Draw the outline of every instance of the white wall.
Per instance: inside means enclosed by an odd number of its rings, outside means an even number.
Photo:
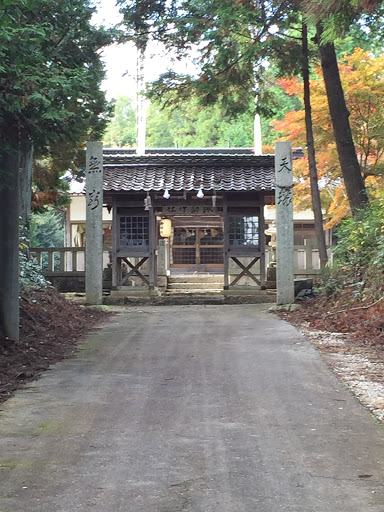
[[[86,199],[85,195],[81,194],[77,195],[71,195],[71,202],[69,208],[69,218],[70,222],[85,222],[86,218]],[[103,209],[103,221],[112,221],[112,210],[110,214],[105,206]]]

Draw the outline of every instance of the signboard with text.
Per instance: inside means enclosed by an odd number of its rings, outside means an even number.
[[[187,216],[198,215],[218,215],[218,210],[216,207],[203,205],[195,205],[193,206],[168,206],[162,207],[162,213],[165,215],[173,215],[178,216],[183,215]]]

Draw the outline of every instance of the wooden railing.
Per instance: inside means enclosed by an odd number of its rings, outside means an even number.
[[[31,248],[30,253],[35,257],[43,272],[46,276],[62,274],[84,275],[85,267],[85,247],[64,247],[62,248]],[[320,268],[317,248],[309,241],[304,245],[295,245],[294,249],[295,253],[295,275],[307,275],[309,276],[318,274]],[[163,244],[159,246],[159,260],[168,260],[162,253],[167,250]],[[272,248],[267,246],[266,255],[266,266],[272,259]],[[104,251],[103,259],[104,261],[104,267],[106,267],[109,261],[109,251]],[[239,269],[234,265],[229,271],[236,274]],[[134,258],[131,258],[134,264]]]
[[[84,275],[85,271],[85,247],[64,247],[62,248],[30,248],[30,254],[35,257],[44,275],[48,276],[53,275],[61,274]],[[103,254],[103,266],[106,267],[109,261],[109,252],[107,249]]]
[[[85,247],[64,247],[62,248],[31,248],[30,251],[31,255],[35,257],[44,274],[47,275],[70,272],[70,273],[74,274],[79,272],[84,273],[85,269]]]
[[[311,240],[307,240],[305,244],[301,245],[294,245],[294,267],[295,275],[305,275],[309,277],[313,275],[317,275],[320,271],[320,262],[318,250],[317,246]],[[266,262],[267,266],[272,259],[272,248],[268,246],[266,254]]]

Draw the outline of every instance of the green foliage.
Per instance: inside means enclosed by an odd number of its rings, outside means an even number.
[[[53,247],[63,247],[64,243],[64,228],[63,224],[64,216],[64,212],[52,209],[49,209],[45,212],[32,214],[30,225],[30,247],[42,247],[46,248]]]
[[[253,147],[253,129],[254,115],[251,107],[245,112],[236,116],[227,114],[219,105],[205,106],[200,105],[197,98],[190,98],[177,107],[164,107],[160,104],[152,101],[148,109],[146,143],[147,147],[228,147]],[[108,147],[134,147],[136,135],[136,117],[131,98],[119,96],[115,106],[115,115],[109,124],[103,138],[104,145]],[[295,96],[289,96],[279,87],[270,85],[269,103],[275,117],[282,118],[286,111],[296,107],[299,102]],[[264,144],[272,144],[276,137],[269,125],[271,118],[263,117],[262,122],[262,136]],[[44,170],[40,168],[40,173]]]
[[[176,74],[172,71],[167,71],[151,87],[151,98],[170,104],[182,104],[188,97],[197,96],[203,106],[219,104],[226,113],[237,114],[248,111],[252,100],[262,86],[266,60],[271,58],[275,44],[280,52],[284,44],[281,40],[281,30],[288,28],[298,18],[290,2],[278,2],[268,1],[259,3],[234,0],[185,0],[168,2],[164,0],[149,2],[145,0],[120,0],[121,10],[124,14],[127,36],[140,45],[143,35],[162,41],[166,46],[177,52],[178,58],[188,57],[199,68],[198,76]],[[257,103],[259,108],[266,108],[266,104]],[[191,50],[198,48],[198,56]]]
[[[383,253],[384,241],[384,203],[378,202],[359,213],[353,218],[346,219],[337,230],[338,242],[334,252],[335,259],[338,265],[346,266],[351,269],[357,274],[369,264],[376,264],[384,263]]]
[[[92,26],[91,19],[94,9],[88,0],[25,0],[21,2],[2,2],[2,13],[0,19],[0,109],[0,172],[8,153],[18,153],[20,140],[32,139],[36,157],[48,159],[54,172],[64,173],[68,168],[76,167],[77,151],[85,139],[100,138],[109,114],[109,107],[104,94],[99,88],[104,75],[103,64],[100,58],[100,49],[112,41],[113,35],[110,31]]]
[[[114,115],[108,125],[103,137],[103,142],[106,147],[133,147],[136,143],[136,111],[132,103],[132,99],[126,96],[119,95],[114,105]]]
[[[324,28],[322,36],[323,42],[334,42],[338,46],[345,47],[351,44],[351,35],[355,46],[367,49],[382,51],[382,30],[384,10],[384,6],[381,0],[323,0],[320,2],[317,0],[303,0],[302,7],[305,18],[309,24],[314,24],[321,22]],[[349,53],[353,50],[352,46]]]
[[[384,201],[376,201],[353,218],[345,219],[337,231],[338,242],[333,251],[334,257],[333,269],[327,269],[322,277],[324,291],[329,295],[349,287],[352,300],[361,300],[368,297],[372,300],[380,298],[383,292],[384,276]]]
[[[26,230],[24,227],[20,227],[19,236],[19,278],[20,292],[23,293],[24,291],[42,289],[47,288],[50,284],[41,273],[41,269],[36,260],[30,255],[28,250],[29,244],[29,239],[26,234]]]
[[[253,116],[251,112],[244,113],[236,117],[226,115],[218,105],[204,107],[199,104],[196,98],[192,98],[175,108],[162,108],[158,105],[152,103],[149,110],[147,128],[147,146],[152,147],[213,147],[217,146],[222,147],[229,145],[233,147],[249,147],[253,145]]]
[[[45,278],[42,274],[40,267],[37,262],[32,256],[28,256],[25,251],[19,250],[19,258],[20,272],[19,276],[20,292],[28,290],[34,290],[47,288],[50,284]]]
[[[165,14],[167,9],[174,10],[174,6],[175,2],[173,0],[167,5],[166,0],[117,0],[116,4],[122,6],[121,10],[124,15],[124,20],[128,28],[127,33],[125,37],[129,40],[134,40],[138,48],[145,49],[151,36],[151,29],[155,23],[161,22]]]
[[[179,115],[174,110],[173,112],[168,109],[162,109],[151,101],[147,114],[146,141],[147,147],[159,148],[170,147],[174,147],[176,143],[173,132],[175,127],[179,122]]]

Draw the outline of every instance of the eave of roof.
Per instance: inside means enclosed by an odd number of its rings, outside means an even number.
[[[258,190],[269,191],[274,190],[274,155],[268,155],[256,156],[252,154],[216,153],[184,153],[162,154],[138,156],[115,151],[112,153],[104,152],[104,191],[159,191],[164,189],[179,191],[207,190],[228,191],[247,191]]]

